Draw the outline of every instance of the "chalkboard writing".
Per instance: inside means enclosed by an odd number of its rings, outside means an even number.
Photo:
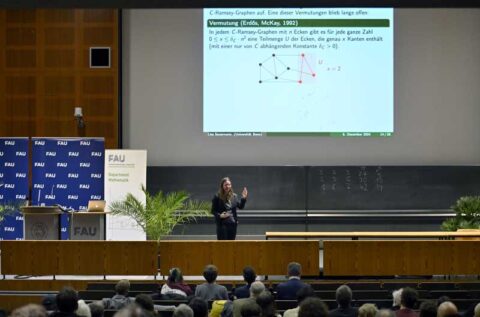
[[[148,182],[147,188],[151,191],[188,190],[195,199],[210,200],[218,189],[219,180],[224,176],[230,176],[238,194],[245,185],[249,190],[248,209],[253,210],[377,210],[448,209],[462,195],[480,195],[480,167],[476,166],[272,166],[244,167],[240,166],[230,167],[197,166],[193,167],[149,167],[147,172]]]

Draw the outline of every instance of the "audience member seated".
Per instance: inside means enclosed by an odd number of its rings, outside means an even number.
[[[288,263],[287,272],[289,280],[287,282],[281,283],[276,287],[277,296],[276,296],[278,300],[295,300],[297,292],[303,287],[308,285],[300,281],[301,273],[301,264],[294,262]]]
[[[236,288],[234,292],[234,296],[238,299],[243,298],[249,298],[250,294],[249,290],[251,285],[255,280],[256,278],[256,274],[253,268],[249,266],[246,266],[243,270],[243,277],[245,281],[247,284],[243,286]]]
[[[192,297],[188,304],[188,305],[193,311],[194,317],[208,317],[208,305],[207,301],[199,297]]]
[[[376,316],[377,317],[395,317],[395,312],[393,310],[387,309],[381,309],[377,311]]]
[[[437,315],[437,307],[436,303],[432,300],[428,300],[422,302],[419,309],[419,317],[436,317]]]
[[[336,289],[336,301],[339,307],[328,312],[329,317],[358,317],[358,309],[351,307],[352,295],[352,291],[348,285],[342,285]]]
[[[441,305],[444,302],[451,301],[451,299],[447,296],[443,295],[445,296],[440,296],[437,300],[437,307]]]
[[[303,300],[304,300],[309,297],[314,297],[315,295],[313,288],[309,285],[307,285],[303,287],[297,292],[297,300],[298,306],[295,308],[286,310],[283,315],[283,317],[296,317],[298,316],[299,306]]]
[[[91,317],[91,312],[89,307],[85,302],[84,300],[78,300],[78,307],[76,311],[75,312],[77,316],[82,317]]]
[[[400,288],[400,289],[393,291],[392,294],[393,299],[392,310],[396,311],[400,309],[401,301],[401,296],[403,289],[404,288]]]
[[[207,265],[204,270],[203,275],[206,281],[207,282],[197,286],[195,290],[195,296],[199,297],[206,301],[217,300],[222,300],[220,299],[228,300],[228,294],[227,290],[224,286],[216,284],[215,282],[218,274],[218,270],[216,266],[212,265]]]
[[[103,317],[104,311],[104,307],[102,302],[100,301],[95,301],[91,303],[90,302],[89,306],[91,314],[91,317]]]
[[[194,313],[192,309],[188,305],[184,304],[179,304],[175,309],[173,313],[173,317],[194,317]]]
[[[10,317],[47,317],[47,313],[46,309],[42,306],[35,304],[30,304],[23,306],[14,310],[11,314]]]
[[[474,317],[480,317],[480,303],[476,305],[474,309]]]
[[[281,315],[276,313],[275,304],[275,300],[274,296],[270,293],[270,291],[265,290],[259,294],[256,299],[256,303],[260,306],[261,310],[261,316],[264,317],[281,317]],[[253,283],[252,286],[253,288]]]
[[[262,311],[260,306],[255,302],[249,302],[241,308],[241,317],[261,317],[261,315]]]
[[[248,304],[251,303],[256,303],[256,301],[258,297],[265,289],[265,287],[263,283],[259,281],[257,281],[252,283],[249,290],[250,296],[247,298],[243,298],[237,299],[233,301],[233,317],[241,317],[241,310],[243,306]]]
[[[178,268],[172,268],[169,273],[167,281],[162,287],[160,293],[162,297],[161,299],[185,299],[189,296],[194,295],[189,285],[185,284],[183,278],[182,271]]]
[[[449,301],[446,301],[444,302],[438,306],[437,313],[437,317],[459,317],[458,310],[455,304]]]
[[[78,307],[78,296],[77,292],[73,289],[68,287],[64,287],[56,296],[56,301],[57,311],[54,312],[49,316],[54,317],[78,317],[75,313]]]
[[[302,301],[299,308],[298,317],[327,317],[328,315],[328,309],[324,302],[322,302],[319,298],[315,297],[309,297]]]
[[[128,293],[130,288],[130,281],[123,279],[125,280],[121,280],[116,284],[115,289],[116,294],[111,298],[104,298],[102,301],[105,309],[112,309],[119,310],[130,304],[134,302],[133,298],[128,297]]]
[[[418,294],[416,290],[412,288],[408,287],[404,287],[402,291],[401,296],[401,302],[400,309],[396,311],[396,317],[418,317],[418,315],[414,310],[414,308],[418,298]]]
[[[128,305],[120,310],[114,314],[114,317],[145,317],[145,316],[141,308],[134,304],[130,304],[132,305]]]
[[[144,315],[150,317],[156,316],[156,314],[154,308],[154,304],[152,298],[146,294],[140,294],[135,297],[135,304],[141,308],[142,310]]]
[[[56,303],[56,295],[54,294],[46,294],[42,300],[42,306],[46,309],[47,313],[50,312],[56,311],[57,310]]]
[[[358,317],[376,317],[376,313],[378,312],[376,305],[369,303],[364,303],[358,310]]]
[[[227,303],[230,303],[230,305],[233,305],[231,301],[227,300],[217,300],[212,302],[212,306],[209,315],[209,317],[221,317]],[[232,311],[228,316],[229,317],[230,317],[233,315]]]

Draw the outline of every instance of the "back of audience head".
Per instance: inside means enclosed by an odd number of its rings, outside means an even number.
[[[451,301],[449,297],[444,295],[445,296],[440,296],[437,300],[437,307],[444,302],[449,301]]]
[[[152,299],[149,295],[145,294],[138,294],[135,298],[135,303],[144,310],[154,313],[154,304]]]
[[[395,317],[395,312],[389,309],[381,309],[377,311],[376,316],[377,317]]]
[[[242,317],[258,317],[262,316],[262,310],[260,306],[257,303],[253,302],[246,302],[241,308],[241,309],[240,313]]]
[[[290,277],[294,276],[296,277],[300,277],[301,275],[301,264],[300,264],[296,262],[290,262],[287,267],[287,275]]]
[[[302,302],[299,307],[298,317],[327,317],[328,315],[328,309],[324,302],[322,302],[319,298],[315,297],[309,297],[302,301]]]
[[[185,304],[180,304],[175,308],[173,313],[173,317],[193,317],[194,315],[192,308]]]
[[[296,296],[298,304],[299,304],[304,300],[309,297],[314,297],[315,295],[315,293],[311,285],[308,285],[304,286],[297,291]]]
[[[47,317],[47,313],[46,309],[42,306],[37,304],[28,304],[26,305],[18,308],[13,311],[10,316],[13,317]]]
[[[168,282],[173,283],[179,283],[183,282],[183,276],[181,270],[178,268],[173,268],[169,271]]]
[[[254,269],[250,266],[246,266],[243,270],[243,277],[246,283],[250,285],[251,284],[255,281],[256,277],[256,274]]]
[[[208,283],[214,283],[218,275],[218,270],[216,266],[212,265],[207,265],[204,270],[203,275],[203,276]]]
[[[419,317],[436,317],[437,315],[437,307],[436,303],[432,300],[428,300],[422,302],[419,308]]]
[[[188,305],[193,311],[194,317],[207,317],[208,315],[208,302],[199,297],[192,297],[189,302]]]
[[[78,307],[76,311],[75,312],[76,315],[80,317],[91,317],[91,313],[90,308],[85,302],[84,300],[78,300]]]
[[[378,310],[375,304],[368,303],[364,303],[358,310],[358,317],[376,317],[376,312],[377,314]]]
[[[342,285],[336,289],[336,300],[339,306],[343,308],[349,307],[352,299],[352,291],[348,285]]]
[[[401,303],[401,296],[403,289],[404,288],[399,288],[401,289],[395,290],[392,292],[393,302],[393,306],[396,307],[400,307]]]
[[[475,306],[474,311],[474,317],[480,317],[480,303],[479,303]]]
[[[401,296],[401,306],[404,308],[412,309],[414,308],[418,298],[418,292],[414,289],[409,287],[405,287],[402,291]]]
[[[121,309],[114,314],[114,317],[145,317],[143,312],[141,308],[136,305],[128,305],[128,306]]]
[[[91,317],[103,317],[104,311],[104,307],[101,301],[95,301],[91,303],[90,302],[89,306],[91,314]]]
[[[437,317],[457,317],[458,315],[458,310],[454,303],[453,303],[449,301],[446,301],[444,302],[438,306],[437,313]]]
[[[57,310],[56,301],[56,295],[54,294],[46,294],[42,300],[42,306],[48,311],[53,311]]]
[[[275,304],[275,300],[274,297],[270,291],[266,290],[265,290],[259,294],[256,299],[256,303],[260,306],[262,312],[261,315],[263,317],[271,317],[276,316]]]
[[[265,289],[265,287],[263,283],[259,281],[256,281],[252,283],[250,287],[250,297],[253,298],[257,298]]]
[[[130,284],[129,280],[123,279],[124,280],[120,280],[115,286],[115,292],[120,295],[124,295],[124,296],[128,295],[128,293],[130,289]]]
[[[69,287],[65,287],[57,294],[56,299],[56,303],[58,311],[61,312],[68,313],[72,313],[76,311],[78,307],[78,297],[77,293],[74,289]]]

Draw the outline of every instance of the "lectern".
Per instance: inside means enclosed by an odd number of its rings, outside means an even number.
[[[60,216],[62,213],[58,207],[52,206],[26,206],[21,208],[24,219],[24,240],[60,240]]]
[[[106,237],[105,232],[105,216],[108,212],[90,212],[87,211],[83,212],[77,212],[71,213],[70,240],[105,240]]]

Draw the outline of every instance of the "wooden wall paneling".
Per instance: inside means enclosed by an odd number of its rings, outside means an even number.
[[[1,266],[2,274],[27,275],[48,275],[55,273],[57,266],[57,249],[54,244],[54,242],[46,241],[2,241],[1,247],[2,249]]]
[[[106,275],[105,258],[105,251],[106,245],[104,241],[68,241],[74,245],[78,255],[78,263],[76,266],[77,271],[73,274],[86,275]]]
[[[241,275],[245,266],[251,266],[256,269],[257,274],[261,274],[260,270],[261,266],[264,256],[261,251],[262,246],[262,242],[256,241],[234,241],[230,242],[236,244],[229,247],[234,250],[233,258],[237,260],[233,264],[233,275]]]
[[[5,50],[0,48],[0,136],[7,136],[6,122],[6,96],[5,67],[4,63],[5,59]],[[6,30],[6,10],[0,10],[0,47],[6,47],[6,32],[2,32],[2,30]]]
[[[37,304],[41,304],[43,299],[44,295],[21,296],[13,295],[0,295],[0,308],[3,309],[10,311],[30,303]]]
[[[30,272],[25,275],[52,275],[59,270],[58,257],[58,241],[24,241],[31,245],[30,250],[31,250],[28,256],[31,261],[31,268]]]
[[[114,148],[118,147],[118,18],[117,10],[103,9],[82,10],[66,9],[50,9],[22,10],[0,10],[0,135],[5,136],[48,136],[65,137],[88,136],[105,138],[107,148]],[[112,67],[107,69],[89,69],[89,46],[111,46]],[[84,108],[86,128],[82,130],[77,129],[72,110],[77,106]],[[24,87],[8,83],[13,81],[26,84],[33,77],[33,85],[28,84]]]
[[[282,275],[286,274],[287,266],[289,262],[299,262],[302,266],[302,275],[319,275],[319,241],[292,240],[290,241],[267,241],[273,243],[262,243],[262,268],[271,275]]]
[[[162,275],[167,275],[171,267],[179,267],[185,275],[202,275],[203,273],[204,266],[208,264],[212,264],[211,251],[211,242],[207,241],[159,241],[160,267],[160,271]]]
[[[105,249],[105,265],[107,274],[112,275],[157,275],[157,258],[158,250],[156,241],[132,241],[124,242],[109,241]]]
[[[480,271],[480,241],[459,240],[461,241],[448,241],[451,243],[452,247],[447,250],[442,254],[444,255],[443,260],[450,265],[452,272],[458,272],[459,268],[461,268],[463,273],[458,274],[465,274],[478,275]]]

